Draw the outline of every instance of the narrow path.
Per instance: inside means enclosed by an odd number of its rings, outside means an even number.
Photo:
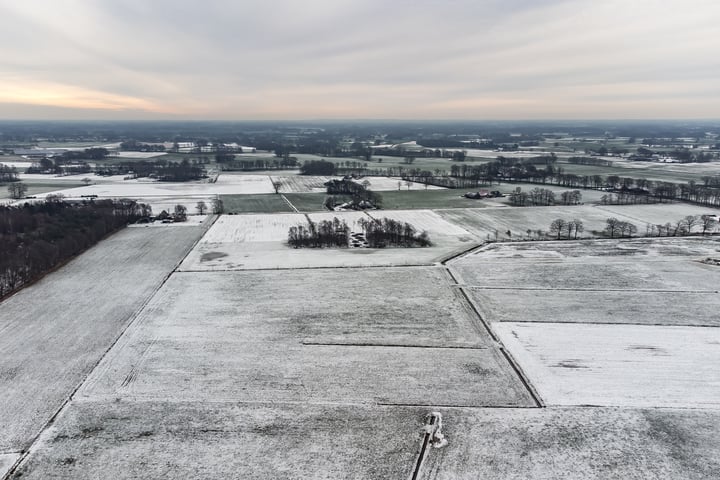
[[[280,194],[280,195],[285,202],[289,205],[294,212],[299,213],[300,213],[298,209],[294,206],[284,194]]]

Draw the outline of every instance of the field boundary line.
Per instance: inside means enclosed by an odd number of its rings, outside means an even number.
[[[386,344],[356,343],[336,343],[314,342],[306,342],[304,341],[300,343],[304,346],[333,346],[354,347],[401,348],[432,349],[448,349],[471,350],[486,350],[491,347],[485,346],[443,346],[421,345]]]
[[[278,267],[256,268],[228,269],[199,270],[189,269],[178,270],[177,273],[206,273],[251,272],[274,271],[310,270],[354,269],[401,268],[415,268],[436,267],[436,263],[424,263],[422,264],[388,265],[360,265],[338,266],[297,267]]]
[[[538,393],[532,385],[520,367],[506,349],[503,343],[487,321],[483,317],[480,313],[475,303],[467,293],[464,288],[460,287],[458,289],[476,317],[495,343],[500,351],[523,385],[537,407],[542,408],[544,405]],[[455,278],[449,266],[445,266],[446,270],[454,280]]]
[[[515,409],[513,410],[522,409],[536,409],[537,407],[532,407],[520,405],[471,405],[449,404],[425,404],[403,403],[381,402],[374,404],[381,407],[419,408],[442,408],[449,409],[453,408],[462,409]]]
[[[659,293],[700,294],[718,294],[720,291],[716,290],[683,290],[661,289],[639,289],[607,288],[576,288],[560,287],[556,288],[538,287],[495,286],[473,285],[462,284],[458,284],[453,287],[464,288],[472,290],[491,290],[536,291],[552,291],[605,292],[651,293]]]
[[[290,202],[290,200],[285,196],[284,192],[283,194],[280,194],[281,198],[287,203],[294,212],[299,213],[301,212]]]
[[[459,252],[453,253],[438,261],[438,263],[444,266],[451,261],[457,260],[467,255],[471,255],[474,251],[482,248],[486,245],[485,241],[480,243],[475,243],[475,245],[469,248],[463,250]]]
[[[137,321],[140,317],[142,312],[190,253],[195,247],[212,225],[217,220],[218,216],[214,215],[208,226],[204,227],[202,232],[176,263],[175,265],[143,302],[128,318],[128,322],[111,344],[87,372],[47,422],[42,426],[40,430],[32,439],[26,449],[22,450],[21,455],[2,478],[4,480],[8,480],[17,470],[23,464],[27,461],[31,453],[35,451],[41,438],[56,421],[68,406],[78,392],[106,357],[111,350],[115,347]]]
[[[615,322],[604,322],[594,321],[590,322],[584,321],[564,321],[564,322],[544,320],[501,320],[496,323],[514,323],[531,324],[535,323],[540,324],[571,325],[595,325],[618,326],[660,327],[672,328],[676,327],[685,328],[720,328],[720,324],[715,325],[705,324],[667,324],[659,323]]]

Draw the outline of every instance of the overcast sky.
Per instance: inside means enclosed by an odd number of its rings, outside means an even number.
[[[205,0],[0,0],[0,118],[69,119],[376,119],[535,119],[720,118],[720,1],[707,0]]]

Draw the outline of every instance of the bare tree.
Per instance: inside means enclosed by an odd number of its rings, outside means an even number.
[[[212,200],[212,210],[213,214],[220,214],[224,213],[224,204],[223,202],[220,198],[216,198]]]
[[[176,204],[174,208],[174,217],[175,221],[177,221],[181,222],[186,220],[187,219],[186,214],[187,216],[187,209],[184,205],[180,204]]]
[[[689,215],[683,218],[684,227],[688,230],[687,231],[688,233],[692,233],[692,228],[697,225],[700,225],[701,221],[700,216]]]
[[[11,183],[8,187],[8,191],[12,199],[19,199],[24,197],[28,189],[27,185],[19,181]]]
[[[199,215],[204,215],[204,214],[207,210],[207,204],[203,201],[201,200],[197,202],[196,207],[195,207]]]
[[[282,183],[278,181],[272,181],[272,185],[274,189],[275,193],[275,194],[279,194],[279,190],[282,185]]]
[[[609,234],[611,238],[614,238],[616,233],[619,233],[621,221],[614,217],[606,219],[606,226],[605,230],[607,234]]]
[[[711,215],[704,215],[701,217],[702,223],[702,234],[705,235],[706,233],[711,232],[716,228],[718,223],[715,217]]]
[[[565,220],[557,218],[550,225],[549,231],[552,233],[557,233],[557,239],[561,238],[562,231],[566,228],[567,224]]]

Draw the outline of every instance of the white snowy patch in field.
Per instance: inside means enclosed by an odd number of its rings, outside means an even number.
[[[324,184],[334,177],[322,176],[312,176],[290,175],[288,176],[272,176],[271,180],[280,184],[279,191],[281,193],[322,193],[326,192],[326,188]]]
[[[375,266],[396,265],[427,265],[471,247],[476,239],[467,232],[446,222],[429,211],[407,211],[407,219],[402,216],[403,212],[394,211],[376,212],[378,218],[386,216],[414,224],[416,219],[420,226],[416,231],[429,230],[432,246],[424,248],[391,248],[369,249],[328,248],[316,249],[311,248],[295,249],[287,245],[288,228],[301,224],[307,225],[307,216],[300,214],[222,215],[183,262],[179,270],[232,270],[288,268]],[[346,220],[349,226],[358,229],[357,220],[366,214],[360,212],[328,212],[309,215],[314,221],[329,220],[335,217]]]
[[[167,152],[148,152],[126,151],[119,152],[113,152],[107,157],[112,158],[134,158],[147,159],[167,155]]]
[[[289,228],[300,224],[307,224],[307,218],[302,214],[261,214],[259,215],[224,215],[219,218],[203,238],[201,243],[206,244],[233,243],[258,242],[282,242],[287,240]]]
[[[3,165],[9,167],[14,167],[18,169],[19,170],[31,167],[32,166],[32,162],[13,161],[0,161],[0,165]]]
[[[720,329],[701,327],[574,324],[542,323],[504,323],[493,325],[500,338],[547,405],[596,405],[600,406],[718,408],[720,402]]]
[[[430,236],[432,241],[433,235],[452,236],[465,236],[470,237],[473,235],[465,229],[459,226],[449,222],[433,211],[429,210],[378,210],[374,211],[368,211],[368,214],[374,218],[379,219],[386,218],[409,223],[414,226],[418,233],[426,230]]]

